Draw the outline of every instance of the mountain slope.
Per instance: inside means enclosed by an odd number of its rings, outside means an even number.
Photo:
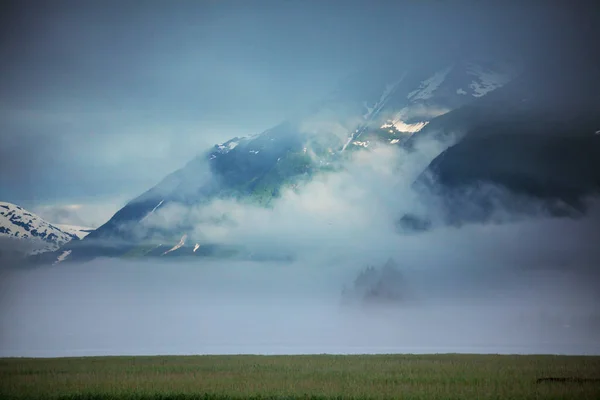
[[[52,224],[44,220],[35,214],[28,211],[19,206],[5,202],[0,202],[0,237],[2,237],[4,243],[19,247],[20,252],[34,254],[53,251],[73,240],[79,240],[84,238],[91,230],[81,227]],[[9,246],[3,246],[5,252]]]
[[[410,145],[431,137],[445,139],[452,134],[458,142],[438,156],[415,184],[425,197],[435,194],[446,222],[457,224],[488,219],[499,210],[521,213],[541,212],[556,215],[578,215],[585,210],[585,199],[600,193],[600,70],[597,63],[578,60],[563,60],[543,69],[538,65],[486,98],[440,117],[412,138]],[[413,216],[403,219],[409,225],[416,225]],[[418,225],[427,226],[422,220]]]
[[[563,125],[567,130],[570,124],[596,124],[600,101],[600,62],[583,57],[571,58],[557,53],[556,58],[543,59],[531,64],[512,81],[475,102],[467,104],[438,118],[411,138],[407,143],[411,145],[419,140],[432,138],[458,140],[467,134],[497,134],[506,133],[512,126],[530,123],[532,132],[554,124]],[[539,129],[534,127],[537,120],[540,124]]]
[[[405,69],[398,80],[387,83],[381,97],[371,103],[363,102],[366,112],[363,116],[365,121],[358,126],[348,143],[350,145],[368,147],[368,142],[374,140],[401,144],[414,134],[421,131],[431,122],[438,117],[472,102],[502,87],[518,74],[518,69],[508,65],[469,61],[456,61],[439,64],[436,68],[427,69],[423,68]]]
[[[372,141],[400,144],[440,115],[482,98],[511,80],[516,72],[504,66],[468,61],[441,61],[428,66],[387,65],[355,75],[344,82],[339,89],[318,105],[258,135],[242,138],[234,138],[200,155],[119,210],[110,220],[79,243],[72,242],[60,251],[71,251],[69,259],[82,259],[100,256],[125,256],[156,255],[170,257],[185,254],[192,256],[239,253],[243,250],[224,247],[220,244],[202,242],[192,236],[193,227],[184,220],[170,221],[170,230],[148,225],[152,215],[172,205],[195,206],[217,198],[235,198],[269,207],[285,187],[293,188],[317,174],[337,169],[338,162],[347,156],[347,152],[368,148]]]

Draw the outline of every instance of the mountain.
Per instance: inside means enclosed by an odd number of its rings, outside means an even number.
[[[578,216],[585,212],[587,198],[600,194],[600,64],[592,60],[572,59],[556,60],[548,65],[538,65],[530,69],[507,85],[482,99],[438,118],[411,139],[408,145],[412,146],[420,140],[433,137],[449,140],[448,133],[452,132],[455,143],[433,160],[413,186],[423,194],[423,201],[431,201],[432,192],[441,209],[443,221],[452,224],[489,220],[499,209],[515,214],[530,214],[535,212],[557,216]],[[402,221],[404,227],[421,229],[430,226],[429,218],[406,215]]]
[[[248,137],[231,139],[198,156],[122,208],[105,224],[91,233],[82,242],[72,242],[62,248],[60,253],[50,255],[55,259],[69,251],[69,260],[87,259],[99,256],[122,257],[156,256],[169,257],[184,255],[197,256],[238,256],[258,258],[285,258],[289,255],[262,255],[193,236],[193,228],[183,217],[169,222],[170,228],[166,229],[148,224],[154,214],[168,206],[179,205],[187,207],[206,203],[217,198],[234,198],[268,207],[277,199],[283,188],[294,188],[318,174],[335,170],[339,164],[351,152],[367,148],[375,141],[401,146],[413,135],[425,128],[439,116],[483,98],[512,80],[519,71],[512,66],[475,60],[439,60],[427,66],[407,63],[390,65],[386,64],[358,73],[342,82],[337,90],[321,102],[260,134]]]
[[[5,202],[0,202],[0,239],[2,244],[0,250],[4,256],[10,253],[14,256],[21,254],[37,254],[54,251],[70,241],[74,240],[78,241],[88,235],[91,229],[76,226],[55,224],[51,224],[35,214],[28,211],[19,206]]]
[[[321,113],[328,115],[327,111],[337,106],[337,110],[351,107],[352,124],[347,125],[352,134],[344,144],[344,147],[368,147],[370,141],[376,140],[393,144],[406,142],[414,133],[419,132],[437,117],[471,103],[505,85],[518,75],[519,69],[512,65],[472,60],[440,63],[428,68],[421,66],[406,66],[383,70],[376,74],[384,79],[371,86],[371,91],[366,90],[364,82],[370,82],[369,73],[355,77],[356,84],[347,81]],[[352,98],[365,98],[369,100],[350,102]]]

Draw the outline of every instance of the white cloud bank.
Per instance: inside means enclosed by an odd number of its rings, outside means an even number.
[[[125,205],[127,199],[122,197],[117,197],[100,201],[85,201],[74,203],[50,204],[33,207],[34,211],[43,218],[48,221],[55,224],[62,224],[96,228],[108,221],[117,211]]]

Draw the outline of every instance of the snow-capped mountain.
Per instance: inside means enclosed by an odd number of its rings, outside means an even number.
[[[19,206],[5,202],[0,202],[0,235],[5,241],[9,239],[13,246],[17,241],[26,252],[30,254],[36,254],[44,252],[54,251],[72,240],[79,240],[88,235],[91,229],[77,226],[55,224],[51,224],[35,214],[26,210]]]
[[[216,145],[164,179],[157,185],[130,202],[107,222],[80,242],[73,242],[63,247],[57,256],[69,251],[69,260],[81,257],[154,255],[166,257],[184,254],[205,256],[239,251],[211,243],[207,243],[191,236],[192,228],[185,219],[175,222],[176,229],[167,231],[147,224],[151,216],[169,205],[178,204],[187,206],[200,204],[216,197],[230,197],[243,198],[262,205],[268,205],[277,198],[284,187],[294,187],[315,174],[335,168],[336,160],[345,157],[346,152],[368,149],[373,140],[399,146],[439,116],[485,97],[514,78],[517,70],[498,64],[459,60],[454,62],[439,61],[429,66],[387,65],[352,76],[343,82],[338,89],[320,103],[264,132],[250,137],[234,138],[224,143]]]
[[[438,63],[434,68],[407,68],[380,73],[381,80],[378,84],[379,90],[375,93],[363,93],[364,100],[357,104],[354,113],[360,115],[343,148],[350,146],[368,147],[371,141],[382,141],[394,144],[403,142],[415,133],[421,131],[433,119],[472,102],[503,86],[512,80],[520,72],[513,66],[471,61]],[[338,94],[341,97],[353,94],[343,91]]]

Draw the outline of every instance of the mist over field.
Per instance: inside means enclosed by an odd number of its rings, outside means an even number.
[[[101,258],[88,263],[21,270],[3,269],[0,317],[0,356],[75,356],[86,355],[362,353],[427,353],[431,352],[596,354],[600,353],[597,272],[592,268],[598,261],[597,253],[577,239],[577,233],[590,234],[589,221],[545,221],[508,225],[484,225],[442,230],[418,235],[382,238],[382,246],[366,252],[349,241],[347,251],[326,253],[326,245],[314,252],[304,247],[305,254],[294,262],[190,261],[121,261]],[[340,295],[343,285],[350,285],[366,263],[377,265],[392,255],[398,262],[405,280],[406,298],[401,304],[342,307]]]
[[[85,263],[67,263],[31,269],[3,268],[0,304],[0,356],[27,356],[191,354],[398,353],[531,353],[600,354],[600,321],[597,264],[600,259],[597,225],[600,209],[593,201],[586,216],[578,219],[539,217],[512,218],[500,212],[497,222],[469,224],[458,227],[440,225],[427,232],[399,232],[395,229],[394,218],[404,212],[423,209],[411,185],[426,163],[444,148],[433,142],[410,154],[384,147],[354,155],[341,171],[315,179],[299,190],[286,192],[270,209],[231,200],[217,200],[201,207],[164,207],[146,222],[167,227],[173,221],[190,221],[207,236],[231,243],[243,243],[254,249],[276,249],[294,254],[294,262],[260,262],[182,258],[174,260],[134,260],[98,259]],[[341,288],[351,286],[360,271],[369,265],[380,266],[390,257],[396,260],[404,281],[404,298],[401,303],[342,306]],[[230,223],[216,223],[214,216],[225,215]],[[427,209],[436,213],[432,194]]]

